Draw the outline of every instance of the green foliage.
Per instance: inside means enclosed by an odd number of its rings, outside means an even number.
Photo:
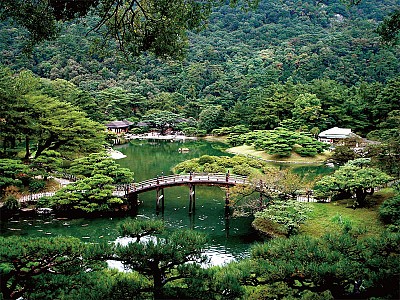
[[[305,133],[291,131],[285,128],[280,127],[273,130],[265,131],[255,131],[240,135],[230,135],[228,141],[233,145],[239,145],[245,143],[249,145],[253,145],[257,150],[263,150],[269,154],[283,157],[287,157],[291,155],[292,151],[294,151],[302,156],[314,156],[324,151],[327,147],[327,145],[309,136]]]
[[[163,221],[159,220],[132,220],[128,219],[118,224],[118,232],[121,234],[119,235],[128,237],[135,238],[139,241],[141,237],[153,234],[159,234],[165,230],[165,226]]]
[[[400,11],[397,9],[386,18],[384,19],[383,23],[379,26],[377,31],[380,35],[382,40],[386,43],[388,44],[392,44],[392,45],[397,43],[399,38],[400,24]]]
[[[42,180],[33,179],[29,181],[29,191],[32,193],[43,191],[46,185],[46,182]]]
[[[15,236],[10,237],[0,237],[0,260],[1,292],[4,299],[15,299],[20,297],[36,299],[47,296],[54,299],[66,292],[70,289],[82,287],[86,282],[88,275],[105,266],[101,263],[95,262],[90,259],[94,253],[90,245],[82,243],[76,238],[67,237],[45,238],[30,238]]]
[[[144,290],[151,290],[151,282],[147,279],[142,276],[136,271],[126,272],[120,272],[116,270],[108,270],[100,274],[100,278],[98,278],[98,283],[104,283],[108,278],[110,282],[109,286],[106,290],[99,294],[100,299],[104,298],[112,300],[131,299],[145,300],[151,298],[152,296],[150,292],[144,292]],[[95,286],[95,289],[91,288],[86,295],[71,297],[71,300],[76,299],[88,299],[88,297],[93,297],[93,292],[97,292],[99,288]]]
[[[227,127],[223,127],[215,129],[213,129],[211,133],[214,135],[216,135],[221,136],[235,133],[237,134],[241,134],[246,133],[250,131],[248,127],[244,125],[235,125],[237,126]]]
[[[8,186],[12,185],[17,186],[21,186],[23,178],[28,176],[29,168],[19,160],[7,159],[0,159],[0,190],[3,191]]]
[[[400,147],[400,139],[398,138],[400,130],[395,132],[397,133],[387,139],[383,144],[373,145],[368,148],[368,152],[371,159],[373,165],[378,167],[394,177],[399,178],[400,176],[400,165],[398,164]]]
[[[50,205],[58,210],[78,210],[88,212],[111,211],[125,202],[120,198],[113,196],[114,186],[112,185],[113,179],[104,175],[96,174],[94,176],[80,180],[74,183],[68,185],[60,190],[51,198]]]
[[[296,293],[307,291],[314,293],[325,291],[327,297],[330,293],[335,299],[359,297],[363,298],[378,297],[390,299],[396,298],[399,292],[397,284],[391,285],[398,281],[398,271],[399,267],[397,261],[400,254],[398,244],[400,235],[384,233],[377,237],[361,238],[349,233],[336,233],[319,238],[315,238],[299,235],[287,239],[277,238],[266,243],[257,245],[252,248],[251,256],[254,261],[248,280],[249,286],[253,278],[260,283],[268,294],[282,291],[282,287],[288,289],[285,294],[295,293],[294,298],[303,298]]]
[[[350,161],[335,171],[333,175],[329,175],[324,177],[315,184],[314,189],[316,195],[330,196],[345,193],[348,195],[356,194],[357,204],[354,206],[360,206],[362,207],[366,205],[365,199],[368,194],[373,194],[374,188],[382,185],[388,182],[392,179],[390,176],[376,168],[358,166],[363,164],[364,159],[359,160]]]
[[[198,129],[195,127],[186,127],[182,129],[183,133],[187,136],[196,136],[198,132]]]
[[[155,110],[151,110],[143,117],[142,122],[148,123],[150,126],[148,127],[156,128],[160,130],[162,135],[164,134],[166,129],[170,127],[175,128],[180,121],[182,117],[178,114],[169,111]]]
[[[222,267],[216,266],[201,270],[198,275],[187,279],[184,282],[190,287],[182,296],[182,298],[211,299],[219,300],[226,299],[242,299],[244,293],[244,289],[241,285],[240,279],[243,278],[243,271],[237,267],[234,263]]]
[[[47,196],[45,196],[40,198],[39,198],[36,204],[36,208],[48,208],[50,207],[52,202],[51,197]]]
[[[174,172],[179,173],[199,172],[214,173],[225,173],[232,168],[232,172],[235,174],[242,175],[246,176],[256,172],[263,168],[267,163],[260,161],[242,156],[227,157],[227,156],[220,157],[214,156],[204,155],[199,158],[197,158],[185,161],[178,164],[173,168]]]
[[[321,126],[322,123],[325,116],[321,115],[322,109],[321,105],[321,101],[319,100],[315,94],[304,93],[306,94],[300,94],[297,98],[294,103],[294,108],[292,112],[294,120],[294,122],[298,121],[296,122],[301,126],[295,130],[302,128],[308,131],[315,127]]]
[[[158,237],[144,241],[140,241],[140,237],[158,232],[161,228],[159,222],[146,224],[147,220],[136,225],[128,222],[137,222],[133,220],[123,223],[120,227],[120,232],[127,236],[133,236],[137,238],[135,242],[130,242],[126,245],[118,244],[114,246],[114,259],[119,260],[145,277],[152,279],[152,290],[156,299],[165,295],[164,286],[168,283],[181,278],[193,277],[200,269],[200,264],[206,262],[207,258],[202,253],[206,240],[205,235],[189,230],[181,230],[175,231],[163,238]]]
[[[68,152],[77,151],[84,153],[93,152],[100,149],[103,143],[105,135],[103,126],[98,123],[88,119],[84,113],[74,108],[71,104],[62,102],[42,95],[38,96],[30,96],[28,99],[32,106],[33,112],[40,115],[35,130],[40,136],[38,139],[38,144],[35,155],[35,158],[39,157],[45,150],[55,150]]]
[[[5,1],[0,7],[1,19],[10,18],[27,29],[30,34],[30,41],[32,45],[44,40],[54,38],[58,32],[59,20],[63,22],[87,15],[90,9],[99,17],[100,21],[93,29],[103,32],[104,43],[109,39],[113,39],[124,50],[131,55],[138,55],[147,50],[159,56],[181,57],[187,43],[187,31],[201,28],[210,12],[211,7],[209,2],[199,4],[195,1],[183,2],[179,0],[169,3],[151,1],[147,2],[142,1],[124,2],[115,5],[105,0],[103,1],[87,1],[83,4],[67,3],[52,3],[48,5],[42,1],[29,1],[21,4],[13,1]]]
[[[379,208],[379,215],[381,219],[384,223],[389,225],[391,229],[398,231],[400,228],[400,195],[397,195],[391,198],[390,198],[383,202]]]
[[[247,164],[237,164],[233,166],[232,171],[235,175],[236,174],[244,176],[249,176],[252,172],[252,171],[251,167]]]
[[[109,157],[107,153],[103,152],[99,153],[93,153],[88,156],[80,158],[73,160],[69,169],[68,168],[68,172],[74,175],[79,178],[86,178],[91,177],[97,174],[107,176],[112,178],[114,184],[123,183],[132,183],[134,173],[127,168],[122,168],[117,164],[115,160]]]
[[[31,155],[31,144],[35,145],[35,159],[41,156],[43,152],[49,150],[53,151],[48,153],[47,159],[57,160],[57,156],[54,151],[59,151],[65,156],[74,155],[75,152],[86,153],[95,151],[101,148],[105,138],[104,127],[98,123],[90,119],[78,108],[69,103],[61,101],[57,98],[53,98],[41,93],[40,88],[40,79],[34,76],[31,72],[23,71],[14,77],[7,73],[4,75],[12,77],[6,80],[3,88],[9,92],[1,100],[5,110],[0,111],[0,119],[4,120],[0,124],[3,149],[6,154],[7,149],[15,149],[17,145],[17,139],[23,140],[25,145],[25,159],[29,159]],[[38,165],[45,161],[39,161]]]
[[[13,212],[17,211],[20,207],[20,204],[17,198],[13,195],[9,195],[4,198],[3,204],[3,208],[8,211],[13,211]]]
[[[173,168],[174,172],[179,173],[180,173],[201,172],[201,168],[198,162],[198,159],[191,159],[193,160],[188,160],[180,163],[178,164]]]
[[[273,202],[268,204],[262,211],[255,213],[255,222],[252,226],[260,225],[263,227],[255,227],[268,236],[273,237],[285,235],[288,236],[296,234],[301,224],[308,218],[307,214],[311,211],[310,207],[304,203],[291,200],[284,201],[278,200],[274,200]],[[256,219],[261,219],[261,221]]]
[[[211,164],[207,163],[203,165],[203,171],[207,173],[222,173],[226,172],[226,168],[225,167],[220,165],[217,163],[213,163]],[[236,174],[238,174],[237,172]]]
[[[34,172],[36,175],[40,175],[44,177],[45,179],[53,173],[61,170],[61,168],[63,161],[59,152],[52,150],[46,150],[48,151],[43,151],[41,155],[39,157],[35,158],[31,161],[30,167]]]
[[[359,157],[359,156],[354,150],[349,147],[344,145],[340,145],[335,147],[333,154],[330,158],[330,159],[339,164],[342,165],[351,160],[353,160]]]
[[[216,157],[215,157],[208,155],[204,155],[202,156],[198,159],[198,163],[201,165],[203,165],[207,163],[210,164],[214,163],[216,161]]]
[[[220,106],[210,106],[205,108],[200,112],[198,126],[199,129],[204,130],[208,133],[215,129],[219,127],[221,127],[224,113],[222,106],[218,105]]]

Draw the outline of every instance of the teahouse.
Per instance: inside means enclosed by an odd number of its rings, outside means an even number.
[[[322,142],[328,143],[332,145],[346,145],[344,144],[350,145],[348,146],[358,147],[359,142],[363,140],[361,137],[351,131],[351,129],[345,128],[333,127],[333,128],[326,130],[322,132],[318,135],[318,140]]]
[[[133,123],[129,121],[125,120],[121,121],[113,121],[105,125],[109,131],[111,131],[117,134],[120,134],[128,132],[131,125],[133,125]]]

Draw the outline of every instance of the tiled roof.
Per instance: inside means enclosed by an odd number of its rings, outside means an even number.
[[[351,136],[352,134],[351,129],[335,127],[331,128],[322,132],[318,135],[320,138],[347,138]]]
[[[121,121],[113,121],[107,124],[104,125],[108,128],[121,128],[130,127],[128,126],[133,125],[133,123],[129,121],[125,120]]]

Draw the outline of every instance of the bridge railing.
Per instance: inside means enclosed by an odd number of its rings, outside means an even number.
[[[151,187],[166,184],[164,183],[185,182],[193,182],[200,181],[209,182],[209,181],[237,183],[249,183],[247,176],[225,174],[223,173],[190,173],[188,174],[162,175],[155,178],[150,179],[138,182],[137,183],[123,184],[116,185],[116,191],[133,191],[142,189],[147,187]]]
[[[164,187],[168,185],[173,185],[180,182],[185,183],[208,183],[212,184],[216,182],[221,184],[226,183],[231,184],[245,184],[249,185],[254,184],[245,176],[226,173],[188,173],[190,174],[163,175],[136,183],[122,184],[115,185],[115,190],[113,194],[117,196],[126,196],[130,193],[137,191],[138,192],[158,187]],[[304,192],[300,192],[296,195],[297,201],[306,202],[330,202],[330,199],[316,199],[310,194]],[[21,197],[18,201],[24,202],[37,200],[44,196],[53,196],[54,192],[49,193],[33,194]]]

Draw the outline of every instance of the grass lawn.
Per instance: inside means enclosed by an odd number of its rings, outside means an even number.
[[[339,222],[350,222],[353,228],[357,228],[366,229],[366,234],[371,235],[379,234],[384,229],[384,225],[379,221],[378,211],[379,205],[385,200],[395,194],[392,189],[384,189],[368,198],[372,207],[352,209],[350,204],[354,203],[352,199],[336,201],[329,203],[309,203],[312,207],[313,211],[306,223],[301,226],[299,233],[319,237],[325,234],[325,233],[339,231],[341,227]]]
[[[287,157],[280,157],[276,155],[270,155],[265,152],[261,150],[256,150],[253,146],[243,145],[241,146],[233,147],[226,150],[227,152],[236,154],[245,155],[250,155],[261,158],[265,160],[279,162],[283,162],[306,163],[320,163],[325,161],[330,156],[330,152],[326,152],[319,154],[314,157],[303,157],[293,152],[291,156],[286,158]]]

